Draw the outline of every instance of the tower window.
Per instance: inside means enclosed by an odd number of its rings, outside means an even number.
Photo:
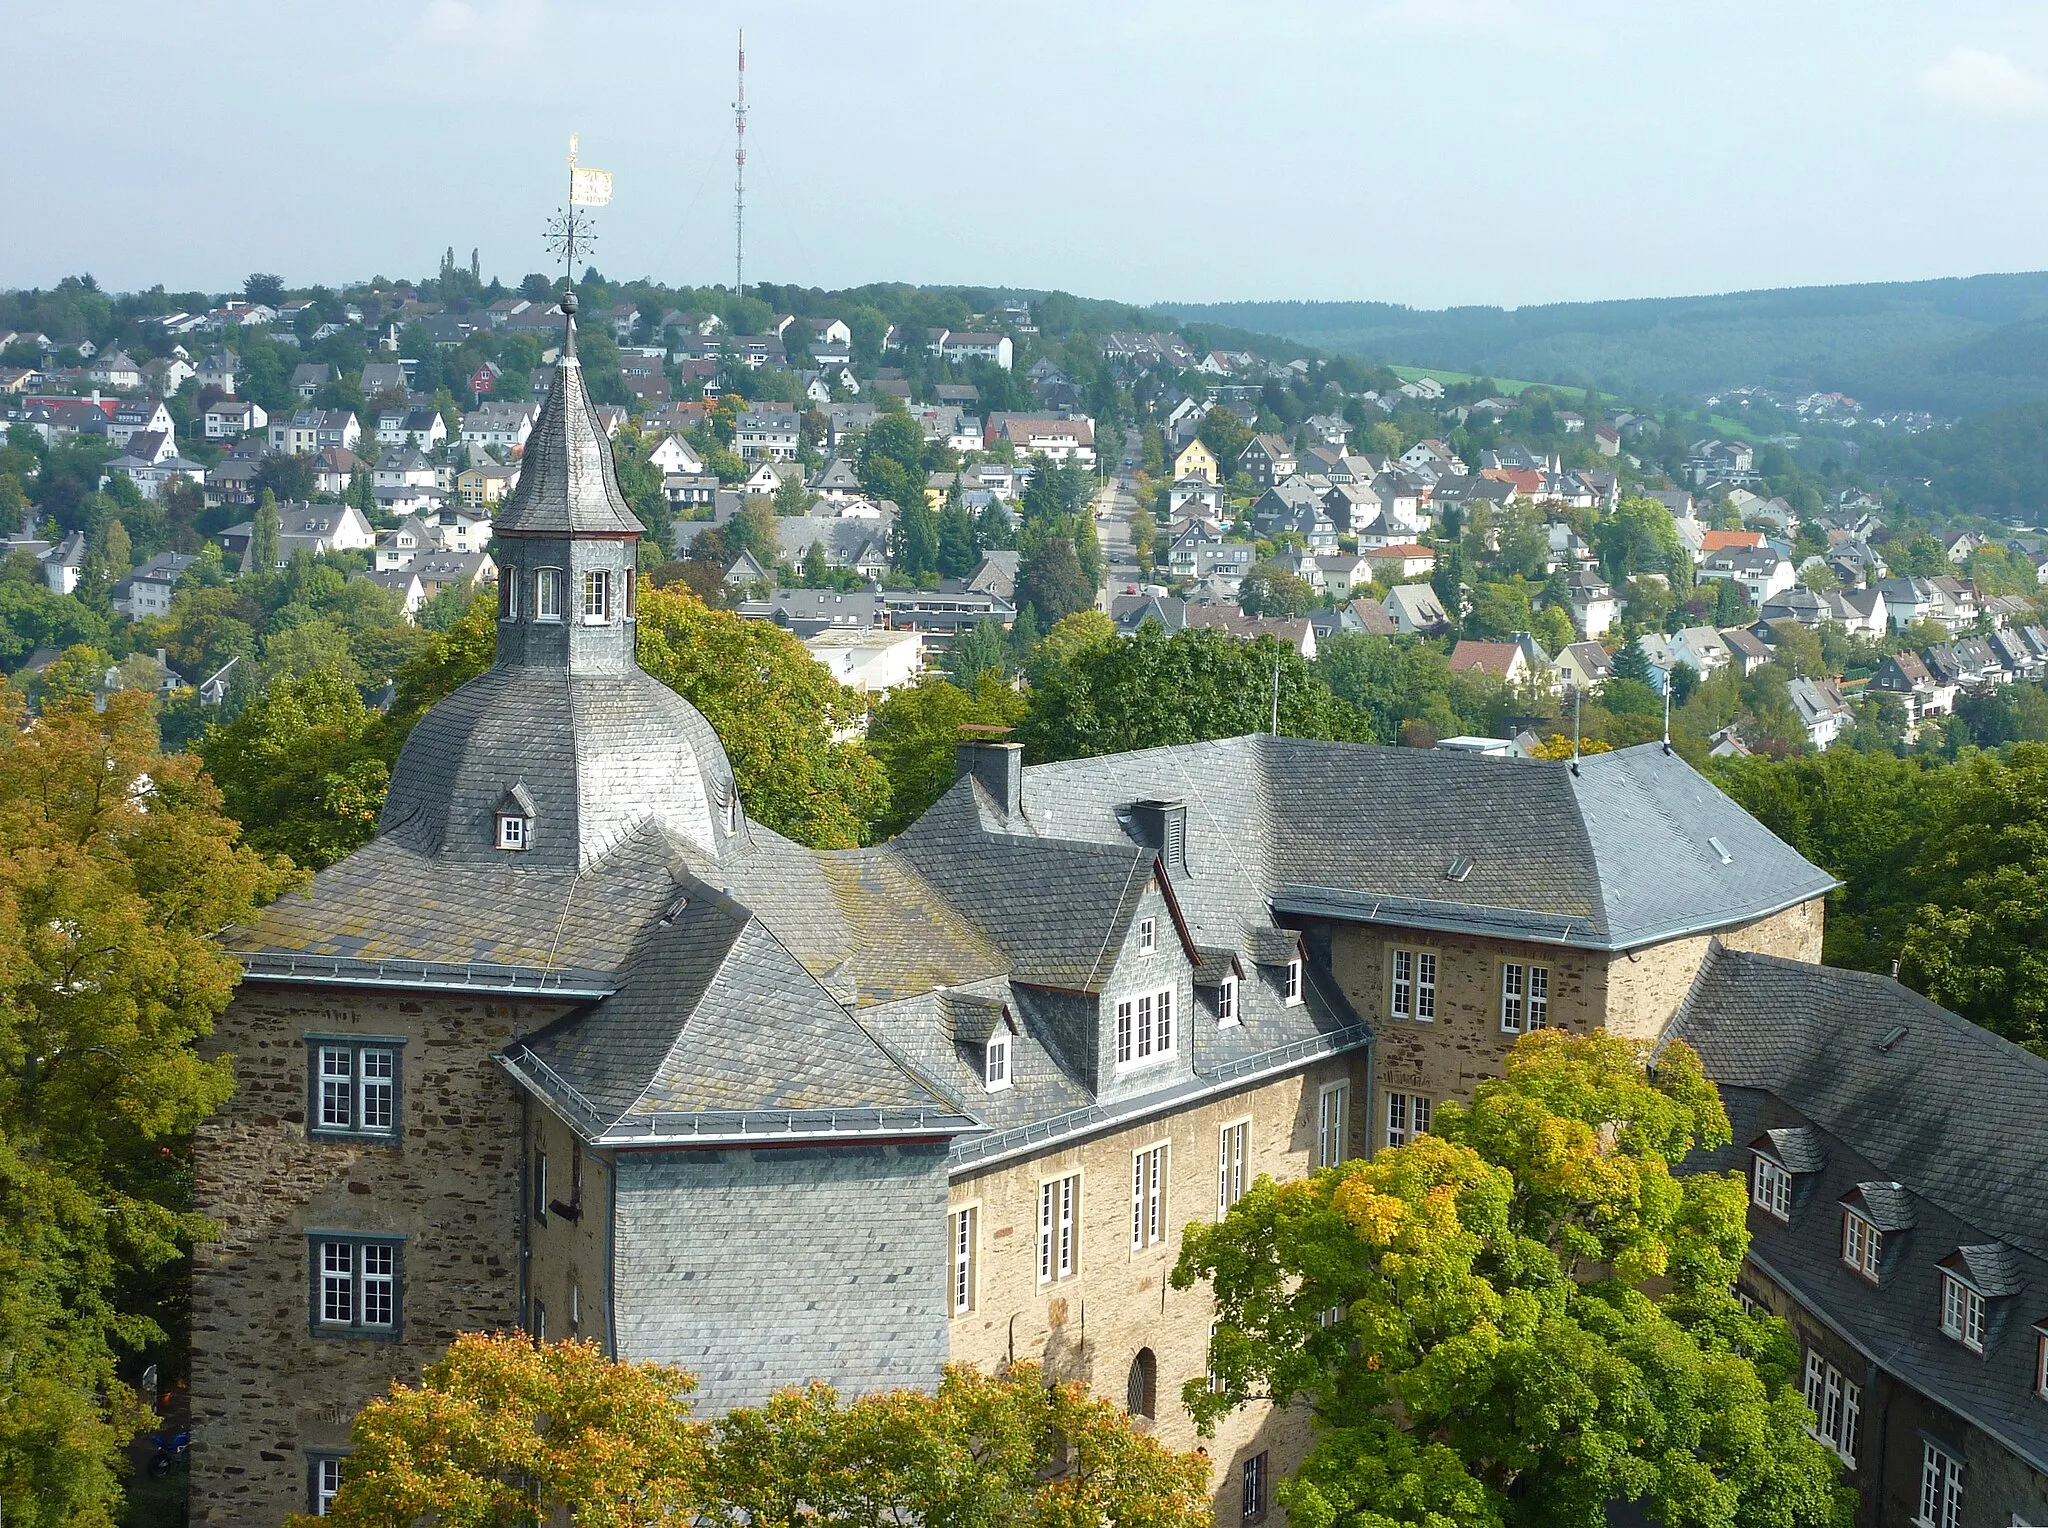
[[[536,620],[553,622],[562,620],[562,569],[552,567],[542,567],[536,571],[534,611]]]
[[[517,570],[509,567],[499,569],[498,580],[499,620],[517,619],[518,609]]]
[[[608,570],[586,570],[583,576],[583,623],[588,624],[606,624],[612,620],[612,592],[611,575]]]
[[[622,573],[624,614],[626,619],[631,620],[637,618],[637,578],[634,570],[628,569]]]
[[[522,786],[516,785],[502,795],[495,809],[495,848],[505,851],[522,852],[531,847],[535,815],[533,803]]]

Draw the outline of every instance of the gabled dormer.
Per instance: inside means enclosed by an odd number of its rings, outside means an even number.
[[[1839,1200],[1842,1212],[1840,1254],[1843,1264],[1862,1279],[1882,1287],[1901,1264],[1915,1219],[1912,1197],[1898,1182],[1859,1183]]]
[[[1962,1245],[1937,1263],[1940,1285],[1938,1319],[1941,1332],[1969,1352],[1981,1356],[1996,1346],[2017,1295],[2025,1286],[2017,1258],[2003,1242]]]
[[[522,783],[514,783],[500,798],[494,810],[494,844],[500,851],[524,852],[532,847],[537,816],[533,800]]]
[[[1790,1225],[1811,1193],[1811,1186],[1829,1159],[1821,1133],[1809,1125],[1770,1129],[1750,1143],[1751,1160],[1750,1183],[1752,1207],[1781,1223]]]
[[[999,1092],[1014,1086],[1016,1080],[1020,1027],[1008,1004],[997,999],[950,992],[945,996],[952,1023],[954,1041],[962,1054],[978,1070],[985,1092]]]

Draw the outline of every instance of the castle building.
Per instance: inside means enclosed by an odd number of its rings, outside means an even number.
[[[197,1139],[198,1204],[223,1230],[196,1254],[193,1318],[193,1523],[252,1528],[321,1504],[342,1475],[354,1412],[470,1328],[518,1328],[692,1370],[709,1413],[818,1377],[850,1392],[935,1383],[943,1363],[1033,1360],[1123,1402],[1171,1445],[1209,1450],[1219,1523],[1258,1523],[1308,1439],[1299,1411],[1247,1406],[1199,1441],[1179,1395],[1206,1373],[1208,1296],[1168,1287],[1185,1225],[1217,1217],[1261,1175],[1292,1178],[1427,1131],[1434,1107],[1496,1072],[1519,1034],[1550,1025],[1659,1037],[1720,952],[1817,962],[1823,899],[1834,883],[1657,745],[1558,764],[1257,736],[1025,768],[1014,744],[963,744],[953,788],[901,837],[875,848],[816,853],[753,823],[713,728],[635,662],[637,538],[575,356],[572,297],[562,361],[497,522],[497,661],[421,719],[402,750],[376,838],[228,936],[246,977],[209,1044],[235,1058],[238,1093]]]

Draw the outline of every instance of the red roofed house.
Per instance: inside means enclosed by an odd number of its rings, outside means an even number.
[[[1726,549],[1762,549],[1766,544],[1766,536],[1762,531],[1717,529],[1706,531],[1702,536],[1701,557]]]
[[[1523,648],[1515,642],[1494,642],[1460,639],[1450,656],[1449,665],[1453,673],[1479,672],[1512,683],[1522,681],[1529,676],[1529,663]]]
[[[1431,548],[1415,543],[1397,543],[1367,550],[1361,554],[1371,567],[1375,579],[1385,584],[1432,573],[1437,556]]]

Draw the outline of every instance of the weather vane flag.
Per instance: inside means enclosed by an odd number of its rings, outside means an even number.
[[[579,248],[586,258],[596,239],[588,216],[577,209],[609,205],[612,198],[612,177],[609,172],[577,165],[577,136],[571,135],[569,142],[569,193],[566,207],[549,222],[548,241],[549,249],[563,259],[567,280],[573,285]]]

